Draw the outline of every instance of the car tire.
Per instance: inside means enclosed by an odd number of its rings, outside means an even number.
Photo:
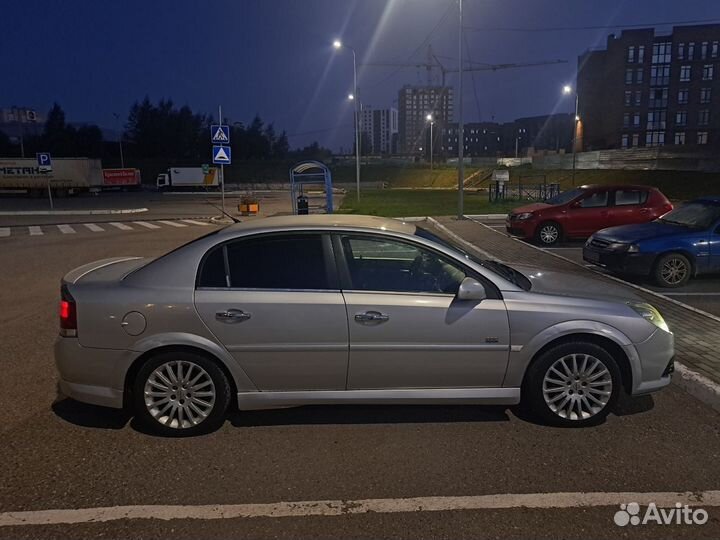
[[[522,403],[524,410],[542,423],[562,427],[585,427],[602,423],[617,402],[622,383],[621,373],[616,361],[606,349],[594,343],[582,341],[573,341],[550,348],[533,361],[526,373],[522,389]]]
[[[653,271],[653,276],[655,281],[659,286],[667,288],[676,288],[685,285],[690,279],[692,272],[692,263],[686,256],[679,253],[668,253],[659,257],[654,266]]]
[[[230,401],[231,391],[228,379],[223,371],[216,362],[206,356],[184,351],[167,351],[149,358],[140,369],[133,384],[132,401],[136,419],[152,433],[170,437],[185,437],[209,433],[219,428],[225,420],[225,415]]]
[[[536,242],[542,246],[549,247],[557,244],[562,238],[562,228],[557,222],[548,221],[540,224],[537,228],[535,235]]]

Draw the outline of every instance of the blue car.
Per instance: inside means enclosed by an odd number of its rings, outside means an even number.
[[[704,197],[692,201],[671,211],[652,222],[606,228],[590,236],[583,249],[583,260],[624,275],[650,277],[659,285],[665,287],[679,287],[687,283],[690,278],[701,274],[720,273],[720,197]]]

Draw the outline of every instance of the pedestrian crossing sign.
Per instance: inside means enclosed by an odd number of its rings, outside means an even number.
[[[230,144],[230,133],[228,125],[211,125],[211,143],[213,144],[226,145]]]

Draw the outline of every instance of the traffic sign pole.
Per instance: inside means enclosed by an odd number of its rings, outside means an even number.
[[[224,164],[220,164],[220,176],[219,180],[221,185],[221,205],[222,209],[223,217],[226,216],[225,209],[225,201],[224,178]],[[219,105],[219,122],[222,126],[223,122],[221,105]]]

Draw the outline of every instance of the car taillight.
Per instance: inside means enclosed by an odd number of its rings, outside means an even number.
[[[60,335],[66,337],[73,337],[77,336],[77,309],[75,301],[64,284],[61,289],[61,296],[59,312],[60,318]]]

